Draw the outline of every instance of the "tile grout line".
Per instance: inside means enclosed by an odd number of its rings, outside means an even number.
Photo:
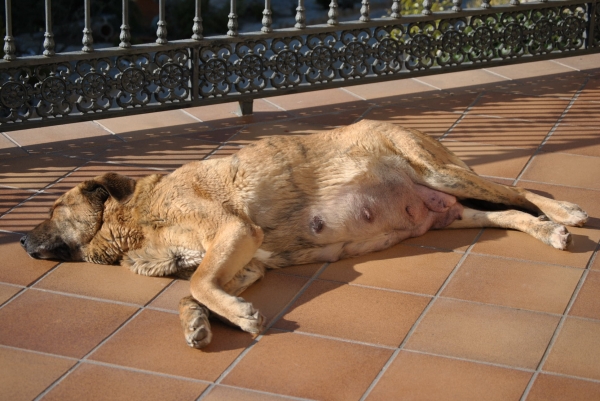
[[[565,309],[549,342],[543,355],[538,364],[534,373],[530,379],[519,401],[525,401],[528,396],[531,389],[547,360],[551,352],[553,347],[557,340],[574,303],[577,298],[590,270],[590,268],[594,260],[600,249],[600,244],[598,244],[594,252],[590,258],[586,267]]]
[[[573,70],[574,71],[581,72],[581,70],[574,67],[560,62],[561,61],[553,60],[547,60],[554,63],[565,67]]]
[[[422,84],[440,91],[444,91],[443,89],[435,86],[419,79],[417,78],[410,78],[413,80]]]
[[[262,100],[263,100],[271,105],[281,111],[288,112],[286,109],[271,101],[267,98],[263,98]],[[283,119],[286,120],[288,119]]]
[[[487,68],[483,68],[482,70],[493,75],[495,75],[501,78],[502,78],[507,81],[513,81],[513,79],[505,76],[496,72],[492,71],[491,70]]]
[[[269,323],[261,332],[236,358],[219,376],[195,401],[199,401],[205,397],[214,387],[222,382],[222,381],[237,365],[264,336],[267,331],[282,317],[286,314],[289,309],[306,290],[329,265],[329,263],[324,263],[302,287],[296,294]]]
[[[404,348],[409,339],[416,330],[418,326],[428,312],[451,280],[462,265],[470,253],[470,251],[477,242],[485,230],[481,228],[479,232],[456,265],[447,277],[430,301],[423,310],[410,329],[400,344],[392,354],[388,360],[384,365],[366,390],[361,397],[359,401],[364,401],[370,394],[374,388],[379,382],[388,369],[395,360],[398,355]]]
[[[84,362],[89,361],[89,357],[98,349],[112,338],[132,321],[136,317],[140,315],[144,311],[146,307],[171,286],[177,280],[173,280],[172,282],[160,291],[145,304],[141,307],[137,306],[138,310],[132,314],[129,318],[125,319],[118,327],[78,360],[74,365],[52,383],[37,396],[33,401],[38,401],[51,391],[65,379],[78,367]],[[110,302],[107,299],[106,302]]]
[[[369,102],[369,100],[349,90],[344,87],[341,87],[340,90],[360,100],[367,102]]]
[[[438,141],[439,142],[446,138],[455,128],[460,122],[462,122],[472,108],[485,93],[485,91],[481,91],[475,99],[465,108],[461,114],[453,124],[448,128],[444,134],[437,139]]]
[[[524,174],[532,163],[535,158],[541,151],[543,147],[551,137],[567,114],[570,109],[578,98],[590,80],[588,76],[583,83],[577,91],[573,96],[557,120],[544,138],[530,157],[527,162],[523,167],[521,171],[517,176],[511,185],[516,186],[519,181]]]
[[[4,308],[6,306],[10,303],[11,303],[17,298],[18,298],[27,291],[32,288],[32,286],[38,283],[39,282],[54,271],[61,265],[63,264],[63,262],[59,262],[28,285],[23,287],[23,289],[15,294],[10,298],[2,304],[0,305],[0,309]]]
[[[292,396],[283,394],[270,392],[259,390],[229,385],[224,384],[220,384],[219,387],[221,387],[240,390],[258,394],[263,395],[275,396],[279,398],[300,401],[313,401],[313,399],[297,397]]]

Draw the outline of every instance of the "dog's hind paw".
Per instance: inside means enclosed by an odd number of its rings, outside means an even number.
[[[588,219],[588,215],[582,208],[575,204],[569,202],[561,201],[557,201],[559,208],[555,210],[551,218],[554,222],[568,226],[575,226],[582,227]]]
[[[199,349],[206,346],[211,342],[212,334],[209,319],[209,310],[204,306],[200,304],[192,297],[185,297],[180,301],[179,308],[180,321],[183,329],[186,342],[191,347]]]
[[[549,232],[546,242],[550,245],[557,249],[561,250],[565,250],[572,241],[571,235],[565,227],[561,225],[554,224],[554,227]]]
[[[252,304],[248,303],[245,303],[246,314],[244,312],[244,316],[240,316],[236,322],[236,323],[241,329],[245,331],[253,334],[257,334],[262,331],[265,319],[263,315],[258,311],[253,308]]]

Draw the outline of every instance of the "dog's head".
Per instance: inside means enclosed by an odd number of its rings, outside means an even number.
[[[101,227],[106,202],[111,198],[120,203],[126,202],[133,194],[136,183],[133,179],[115,173],[109,173],[84,182],[64,194],[56,200],[50,211],[50,218],[42,222],[20,240],[21,244],[31,257],[39,259],[53,259],[65,261],[79,261],[83,260],[82,248],[89,243]]]

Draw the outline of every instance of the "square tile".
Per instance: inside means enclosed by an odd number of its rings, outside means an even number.
[[[56,193],[38,193],[33,197],[0,217],[0,230],[4,230],[24,234],[30,231],[40,223],[50,217],[49,210],[60,195]]]
[[[572,73],[573,69],[549,60],[545,61],[528,62],[526,65],[520,64],[510,65],[487,68],[484,70],[509,78],[513,80],[518,79],[536,77],[540,75],[540,71],[543,71],[544,75],[551,75],[565,73]]]
[[[553,152],[558,153],[580,154],[579,155],[600,157],[600,132],[596,126],[590,127],[585,127],[573,125],[569,125],[561,123],[541,149],[547,153]]]
[[[0,305],[7,301],[24,288],[16,286],[11,285],[7,285],[2,283],[0,283]]]
[[[365,102],[352,94],[340,89],[324,89],[317,92],[310,92],[270,97],[267,101],[277,107],[295,116],[307,116],[340,111],[352,110],[358,108],[365,108]]]
[[[202,398],[205,401],[229,401],[233,400],[240,401],[280,401],[289,400],[289,397],[280,396],[273,394],[249,390],[228,386],[215,386],[207,395]]]
[[[322,263],[315,263],[313,264],[307,264],[287,267],[275,270],[279,274],[286,274],[303,277],[311,278],[321,269],[324,264]]]
[[[422,77],[417,78],[419,81],[439,89],[448,89],[459,88],[463,89],[466,87],[475,90],[474,87],[506,80],[506,79],[490,73],[484,70],[469,70],[471,71],[454,72]]]
[[[430,301],[429,297],[412,295],[401,293],[360,287],[325,281],[317,280],[312,283],[291,307],[289,311],[280,320],[275,323],[274,327],[286,330],[295,330],[374,344],[396,347],[400,344],[412,326],[426,306]]]
[[[554,97],[559,97],[567,99],[571,99],[583,86],[587,78],[586,73],[575,72],[550,75],[544,75],[508,81],[503,82],[493,86],[492,90],[496,92],[509,92],[515,94]],[[532,70],[533,75],[539,73],[539,71]]]
[[[0,265],[0,282],[24,286],[29,285],[58,264],[60,262],[47,260],[37,260],[30,257],[21,246],[19,242],[22,235],[0,232],[0,253],[3,257],[3,261]]]
[[[542,357],[558,323],[560,318],[545,314],[501,307],[484,305],[447,299],[437,299],[406,343],[406,348],[425,352],[530,369],[535,369]]]
[[[461,258],[463,254],[450,252],[442,252],[425,248],[414,247],[398,245],[383,251],[372,253],[355,258],[346,259],[330,264],[319,277],[321,279],[338,281],[375,287],[434,295],[438,290]]]
[[[437,248],[441,250],[464,251],[471,245],[481,230],[482,229],[476,228],[474,229],[453,229],[431,230],[421,236],[408,239],[402,242],[403,244]]]
[[[482,175],[495,177],[516,178],[521,172],[533,154],[535,149],[519,148],[515,148],[507,146],[490,145],[471,142],[465,142],[449,140],[444,139],[441,143],[454,153],[478,174]]]
[[[467,111],[468,108],[473,105],[480,95],[480,92],[471,92],[467,91],[466,93],[461,93],[443,92],[445,96],[432,97],[425,99],[416,99],[410,102],[412,108],[413,107],[426,108],[435,110],[452,112],[461,114]]]
[[[0,310],[0,321],[11,322],[11,325],[0,325],[0,344],[67,356],[81,358],[115,330],[135,312],[137,308],[50,293],[30,289]]]
[[[222,373],[252,341],[252,335],[215,321],[211,322],[213,335],[211,344],[202,350],[193,349],[186,345],[178,315],[174,313],[169,313],[151,310],[144,310],[110,339],[90,355],[89,359],[97,361],[194,379],[212,381],[216,380]]]
[[[588,102],[600,102],[600,80],[598,76],[591,76],[588,80],[578,96],[577,100]]]
[[[205,123],[200,122],[195,118],[187,114],[180,110],[160,111],[150,112],[148,109],[145,113],[123,117],[112,118],[99,120],[97,123],[126,141],[132,141],[181,134],[188,134],[212,128]]]
[[[43,399],[49,401],[54,400],[58,401],[67,400],[108,400],[149,401],[154,400],[158,401],[169,400],[177,401],[182,400],[196,400],[199,396],[209,385],[204,383],[144,373],[87,363],[84,362],[80,365],[46,395]]]
[[[572,236],[573,241],[566,250],[562,251],[545,244],[529,235],[522,232],[510,230],[487,228],[477,242],[472,250],[473,253],[499,256],[503,257],[533,261],[581,268],[585,268],[593,253],[600,238],[600,230],[588,228],[570,227],[568,229]]]
[[[556,60],[556,62],[566,65],[579,70],[597,69],[600,64],[600,54],[591,54],[587,55],[582,55],[563,58]]]
[[[4,188],[0,187],[0,216],[4,213],[35,194],[35,191],[29,191],[18,189]]]
[[[566,115],[562,121],[565,124],[593,127],[593,128],[597,128],[600,123],[600,118],[598,115],[600,97],[593,102],[577,98],[566,114]]]
[[[27,156],[28,154],[24,149],[18,146],[1,133],[0,134],[0,159],[12,158],[22,156]]]
[[[376,104],[386,104],[393,103],[415,93],[424,94],[428,92],[437,92],[438,90],[412,79],[404,79],[400,80],[394,80],[386,82],[373,83],[369,84],[355,85],[343,89]]]
[[[255,99],[253,102],[253,114],[245,116],[241,115],[238,102],[225,103],[184,109],[185,112],[194,116],[213,127],[218,128],[242,126],[243,125],[269,121],[276,121],[290,118],[292,115],[282,110],[274,105],[267,99]]]
[[[546,374],[540,374],[536,379],[527,397],[527,401],[587,401],[600,399],[600,383],[572,378]]]
[[[600,294],[600,271],[596,271],[590,270],[580,291],[569,313],[570,315],[600,320],[600,297],[597,295]]]
[[[461,115],[457,113],[446,111],[432,110],[424,108],[411,107],[409,108],[393,105],[380,108],[375,108],[368,112],[364,117],[366,119],[389,122],[395,124],[405,127],[418,130],[433,137],[438,138],[445,134],[452,125],[459,119]]]
[[[472,115],[468,115],[459,122],[445,138],[452,141],[471,142],[501,146],[507,146],[517,148],[537,148],[552,128],[554,124],[541,122],[530,122],[518,120],[502,119]]]
[[[230,385],[298,397],[314,399],[341,400],[359,399],[392,354],[391,350],[358,344],[290,333],[281,333],[271,329],[250,351],[223,380],[222,384]]]
[[[23,157],[8,159],[0,159],[0,185],[16,188],[37,190],[42,189],[65,175],[86,162],[77,159],[45,155],[47,156],[39,156]]]
[[[600,321],[592,320],[585,320],[571,317],[566,319],[557,339],[545,363],[542,368],[545,371],[559,373],[571,376],[600,380]]]
[[[80,263],[63,263],[36,284],[34,288],[51,290],[97,298],[101,298],[140,305],[144,305],[150,301],[173,280],[167,277],[149,277],[136,274],[123,266],[103,265],[82,262]]]
[[[469,255],[443,292],[443,296],[484,303],[558,314],[563,314],[584,270],[550,265],[536,264],[483,256]]]
[[[3,399],[15,401],[20,400],[30,400],[34,399],[43,391],[77,362],[75,360],[34,353],[21,350],[0,347],[0,391]]]
[[[314,124],[308,119],[297,119],[285,121],[251,125],[240,130],[238,134],[231,138],[228,142],[229,145],[236,145],[243,146],[258,140],[275,135],[304,135],[314,133],[327,131],[328,127],[318,124]]]
[[[482,95],[471,109],[468,114],[479,115],[483,115],[542,122],[554,124],[565,110],[569,103],[568,99],[549,97],[539,97],[507,93],[495,92],[489,92]]]
[[[531,373],[510,369],[412,352],[402,351],[397,356],[368,396],[366,400],[422,400],[491,401],[495,400],[500,401],[519,400],[531,376]]]
[[[30,154],[45,153],[49,153],[64,150],[70,150],[113,144],[123,144],[122,140],[109,132],[99,125],[92,121],[85,122],[59,125],[9,132],[6,135],[10,137]]]

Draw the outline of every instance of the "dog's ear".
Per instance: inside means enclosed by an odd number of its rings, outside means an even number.
[[[92,180],[85,181],[81,185],[81,190],[91,194],[102,202],[105,202],[108,198],[110,196],[121,203],[127,201],[134,193],[136,182],[134,179],[115,173],[107,173]]]

